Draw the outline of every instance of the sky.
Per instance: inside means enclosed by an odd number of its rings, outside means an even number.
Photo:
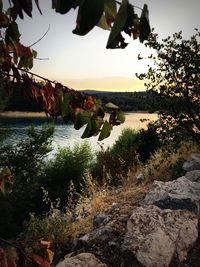
[[[96,27],[85,36],[79,36],[72,33],[72,31],[76,26],[76,21],[77,9],[63,15],[57,13],[51,9],[51,0],[40,0],[39,2],[43,15],[41,15],[34,4],[33,9],[33,18],[25,16],[24,20],[18,19],[19,29],[22,35],[21,38],[22,43],[27,46],[32,44],[42,37],[50,25],[50,29],[46,36],[32,48],[38,52],[38,57],[46,60],[35,59],[34,63],[33,72],[52,80],[58,81],[69,87],[77,90],[82,89],[104,90],[111,91],[134,91],[145,90],[143,83],[136,78],[135,73],[147,72],[149,60],[142,60],[138,61],[137,57],[139,53],[146,56],[150,53],[147,48],[137,40],[127,39],[130,42],[126,49],[106,49],[106,45],[109,34],[109,32]],[[132,4],[141,7],[146,3],[149,9],[150,24],[152,28],[155,28],[155,32],[159,34],[160,38],[164,38],[178,31],[182,30],[184,38],[189,38],[194,32],[194,28],[200,28],[200,21],[199,17],[200,7],[200,0],[148,0],[144,1],[140,0],[128,0]],[[8,0],[4,0],[3,2],[8,2]],[[140,14],[140,10],[136,10]]]

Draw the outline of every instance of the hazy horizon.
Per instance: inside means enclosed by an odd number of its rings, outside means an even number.
[[[135,73],[147,72],[149,62],[147,59],[138,61],[138,53],[147,56],[149,53],[144,44],[140,44],[138,40],[134,41],[130,38],[126,39],[129,43],[128,47],[124,49],[106,49],[106,45],[109,34],[109,32],[96,27],[85,36],[76,36],[72,32],[76,25],[76,20],[77,10],[72,10],[68,13],[64,15],[57,14],[51,7],[51,0],[39,1],[43,15],[40,15],[35,5],[33,9],[33,19],[25,16],[24,20],[18,19],[19,29],[21,33],[21,40],[24,45],[31,45],[43,36],[50,24],[50,29],[46,36],[32,48],[38,52],[38,58],[48,58],[48,60],[35,60],[32,72],[38,74],[51,80],[56,80],[73,89],[88,89],[112,91],[117,90],[121,91],[125,90],[136,91],[145,90],[143,83],[136,78]],[[144,1],[138,0],[130,0],[131,4],[143,7],[144,3],[148,4],[151,28],[155,28],[155,32],[159,34],[160,38],[164,38],[182,29],[184,38],[189,38],[194,32],[194,28],[200,28],[199,16],[200,4],[200,0],[171,0],[167,1],[153,0],[148,0]],[[8,1],[4,0],[2,2],[8,4]],[[140,16],[140,11],[136,10]]]

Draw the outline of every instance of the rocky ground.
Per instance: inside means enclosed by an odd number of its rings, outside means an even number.
[[[173,181],[166,182],[156,181],[153,184],[151,189],[137,206],[133,206],[131,214],[125,214],[119,203],[113,203],[109,213],[98,214],[94,217],[93,224],[93,230],[80,238],[74,245],[64,259],[55,266],[58,267],[71,267],[75,266],[82,267],[179,267],[200,267],[200,229],[199,225],[200,213],[200,154],[192,154],[188,160],[184,163],[183,168],[187,174]]]

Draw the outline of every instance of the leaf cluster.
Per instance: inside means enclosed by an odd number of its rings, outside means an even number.
[[[94,99],[90,96],[86,96],[81,93],[65,87],[59,83],[53,83],[46,78],[44,83],[38,83],[33,78],[33,73],[28,74],[28,70],[33,67],[33,61],[37,56],[37,52],[30,46],[24,46],[21,42],[20,38],[21,36],[16,19],[19,18],[23,19],[25,14],[32,17],[32,0],[21,1],[17,0],[11,0],[9,9],[5,11],[3,9],[3,2],[0,0],[0,26],[1,30],[0,41],[0,75],[6,85],[4,87],[9,95],[9,88],[11,77],[13,77],[13,82],[22,83],[24,87],[24,94],[28,96],[33,100],[41,103],[47,115],[55,117],[61,115],[65,122],[73,121],[75,129],[80,129],[82,126],[87,125],[81,138],[87,138],[99,134],[100,141],[109,136],[113,126],[124,122],[124,116],[120,111],[118,107],[114,107],[110,105],[104,107],[101,102]],[[61,14],[66,14],[72,8],[78,8],[77,19],[77,23],[73,33],[80,35],[85,35],[97,25],[103,28],[111,31],[108,39],[107,48],[123,48],[128,45],[121,33],[126,33],[134,39],[139,38],[141,42],[148,39],[150,32],[148,9],[147,4],[143,7],[140,18],[135,12],[134,7],[126,0],[122,0],[122,3],[112,0],[76,0],[64,1],[52,0],[52,8],[57,12]],[[104,120],[105,112],[110,112],[109,120]],[[34,0],[40,12],[39,1]],[[116,7],[119,3],[119,8]]]
[[[76,27],[73,31],[74,34],[81,35],[86,35],[90,31],[97,25],[103,29],[111,31],[107,43],[106,48],[125,48],[127,44],[124,37],[123,38],[122,33],[126,33],[127,34],[135,39],[139,38],[140,42],[147,40],[150,33],[149,17],[149,13],[147,5],[145,4],[142,10],[140,17],[138,15],[135,11],[133,6],[127,0],[123,0],[120,2],[113,0],[82,0],[80,1],[76,0],[72,0],[65,3],[62,1],[58,1],[54,0],[52,3],[52,8],[57,12],[61,14],[65,14],[72,8],[78,7],[77,17],[76,22]],[[119,4],[119,8],[117,8],[117,4]]]

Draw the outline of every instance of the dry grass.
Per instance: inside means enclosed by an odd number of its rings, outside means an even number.
[[[146,179],[147,183],[152,183],[152,181],[156,180],[169,181],[171,178],[169,169],[181,160],[184,161],[188,158],[190,154],[198,151],[198,147],[192,143],[188,143],[186,144],[182,144],[180,148],[175,151],[162,149],[158,151],[153,155],[152,156],[145,166],[143,166],[142,171],[143,172]]]
[[[93,229],[93,217],[99,213],[106,213],[111,215],[112,221],[118,222],[117,218],[121,215],[130,215],[135,207],[139,205],[151,187],[154,180],[160,180],[162,179],[169,180],[169,169],[171,165],[176,163],[181,157],[185,159],[193,152],[197,152],[197,147],[191,144],[182,145],[180,149],[175,152],[171,152],[160,150],[153,155],[146,165],[142,166],[142,165],[129,171],[128,177],[122,179],[122,186],[112,188],[108,186],[109,182],[109,177],[107,174],[105,181],[101,186],[94,181],[91,176],[88,175],[85,179],[86,187],[85,191],[81,193],[78,203],[68,211],[65,215],[68,219],[62,223],[62,220],[60,226],[64,234],[65,236],[63,241],[63,234],[55,241],[59,244],[59,238],[61,238],[62,243],[61,247],[66,245],[65,242],[69,243],[74,241],[81,236]],[[136,180],[136,176],[141,171],[145,177],[145,182],[139,182]],[[118,210],[112,210],[112,204],[117,202]],[[41,237],[37,235],[36,239],[39,240]],[[64,226],[66,230],[63,230]]]
[[[73,241],[82,235],[90,231],[93,227],[93,219],[96,214],[105,212],[112,215],[113,220],[119,216],[119,214],[130,215],[135,207],[139,205],[149,190],[154,180],[170,180],[169,171],[170,166],[176,163],[180,158],[180,157],[186,160],[191,152],[197,152],[197,147],[192,144],[184,144],[175,152],[163,150],[157,151],[145,165],[141,165],[129,170],[129,174],[127,178],[122,178],[122,185],[118,187],[112,188],[108,187],[109,181],[109,175],[105,175],[105,181],[103,185],[99,186],[99,184],[95,183],[91,176],[86,176],[86,190],[81,195],[78,203],[73,211],[75,214],[76,220],[72,220],[68,226],[70,230],[69,232],[70,238]],[[141,172],[145,175],[145,182],[138,183],[136,179],[137,174]],[[119,208],[117,213],[112,211],[112,204],[116,202]]]
[[[70,234],[73,241],[82,235],[90,231],[93,227],[93,220],[94,216],[100,213],[106,213],[111,215],[114,221],[120,214],[127,215],[131,215],[133,210],[141,201],[145,196],[148,191],[148,185],[144,184],[137,185],[136,181],[131,181],[128,179],[124,179],[123,185],[115,188],[109,188],[105,182],[101,187],[91,179],[93,177],[87,177],[87,191],[84,192],[79,201],[74,212],[76,213],[77,219],[71,223],[71,227]],[[112,210],[112,203],[116,203],[119,208],[118,211]]]

